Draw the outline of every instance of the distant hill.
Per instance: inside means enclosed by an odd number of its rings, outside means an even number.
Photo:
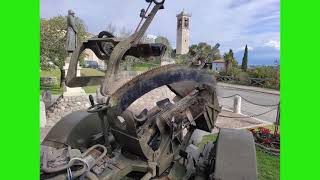
[[[253,49],[248,51],[248,64],[251,65],[274,65],[274,61],[277,60],[279,61],[280,59],[280,51],[272,47],[262,46],[264,47],[259,47],[253,48]],[[242,62],[242,61],[244,50],[239,50],[234,53],[234,55],[239,64],[239,66]]]

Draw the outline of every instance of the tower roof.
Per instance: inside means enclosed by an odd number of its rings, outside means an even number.
[[[184,9],[183,9],[181,13],[177,14],[177,18],[178,17],[184,16],[191,17],[191,14],[186,12]]]

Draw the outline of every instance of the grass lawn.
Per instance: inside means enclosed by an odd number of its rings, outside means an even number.
[[[261,180],[279,180],[280,178],[280,158],[266,153],[260,150],[260,148],[256,147],[256,153],[258,169],[258,179]]]
[[[60,70],[57,69],[52,71],[48,71],[42,70],[40,73],[40,77],[57,77],[57,80],[60,80]]]
[[[51,94],[55,95],[59,95],[62,94],[63,90],[63,89],[58,86],[60,85],[55,85],[53,86],[44,86],[40,87],[40,94],[43,92],[41,91],[48,90],[52,93]]]
[[[105,73],[95,69],[87,68],[82,68],[81,71],[81,76],[104,76],[105,74]]]
[[[40,86],[40,93],[44,90],[50,90],[52,94],[62,94],[63,91],[64,90],[59,87],[60,81],[60,70],[56,69],[58,70],[48,71],[44,71],[43,69],[40,73],[40,77],[56,77],[57,79],[57,84],[50,86]]]
[[[82,87],[86,93],[96,93],[97,88],[101,86],[85,86],[87,87]]]
[[[103,76],[106,74],[103,72],[99,71],[95,69],[87,68],[82,68],[81,71],[81,76]],[[84,89],[86,93],[95,93],[97,88],[101,85],[96,85],[98,86],[87,86],[82,88]]]
[[[40,77],[56,77],[58,81],[56,85],[52,86],[44,86],[40,87],[41,92],[42,91],[45,90],[50,90],[52,94],[62,94],[63,90],[59,87],[60,79],[60,70],[46,71],[42,70],[40,74]],[[104,73],[95,69],[86,68],[82,68],[81,71],[81,76],[103,76],[104,74]],[[86,93],[95,93],[97,88],[100,86],[86,86],[88,87],[83,87]]]
[[[257,169],[258,167],[258,179],[261,180],[279,180],[280,178],[280,158],[266,153],[260,150],[260,148],[256,147]],[[202,142],[198,144],[199,147],[203,147],[207,142],[211,141],[215,141],[217,137],[217,135],[206,135],[202,137]]]
[[[58,83],[57,84],[53,86],[41,87],[41,90],[49,90],[53,93],[51,94],[62,94],[63,90],[59,88],[60,72],[60,70],[46,71],[42,70],[40,74],[41,77],[56,77],[58,81]],[[105,75],[104,72],[99,71],[99,70],[88,68],[82,68],[81,71],[81,76],[103,76]],[[133,71],[146,71],[151,68],[155,67],[158,64],[142,63],[136,63],[138,64],[134,64],[131,69]],[[86,93],[95,93],[97,88],[99,87],[99,85],[97,86],[91,86],[83,87]]]
[[[160,61],[159,64],[155,63],[154,64],[150,63],[145,62],[147,63],[138,63],[134,64],[131,68],[132,71],[146,71],[154,67],[159,66],[160,66]]]

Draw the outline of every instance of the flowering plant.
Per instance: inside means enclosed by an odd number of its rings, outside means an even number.
[[[279,149],[280,147],[280,134],[278,132],[272,133],[270,129],[262,127],[257,128],[259,129],[249,129],[252,133],[256,142],[259,143],[260,143],[266,146]]]
[[[261,128],[260,132],[263,134],[267,135],[270,134],[270,130],[266,128]]]
[[[272,141],[272,139],[270,138],[265,138],[263,141],[264,144],[270,144]]]

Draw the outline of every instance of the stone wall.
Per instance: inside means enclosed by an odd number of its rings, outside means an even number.
[[[40,84],[41,86],[46,85],[53,85],[57,84],[57,78],[55,77],[40,77]]]
[[[46,110],[47,118],[47,126],[52,126],[56,123],[63,117],[75,111],[84,110],[86,110],[89,106],[90,108],[90,104],[88,96],[82,96],[66,97],[60,96],[55,103],[54,103]]]

